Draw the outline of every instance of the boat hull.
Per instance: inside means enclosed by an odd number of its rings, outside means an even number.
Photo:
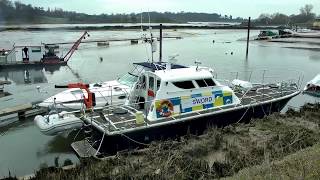
[[[191,119],[183,121],[170,123],[160,126],[156,126],[122,134],[113,135],[105,136],[100,151],[102,154],[111,155],[123,150],[136,148],[139,147],[147,147],[144,145],[156,140],[160,140],[175,139],[188,134],[199,135],[203,134],[208,128],[213,127],[223,127],[231,124],[238,123],[248,123],[253,118],[261,118],[275,112],[280,112],[285,106],[288,102],[293,96],[274,102],[267,103],[255,106],[239,108],[229,111],[213,114],[209,116],[196,118]],[[95,133],[94,137],[98,140],[102,139],[103,133],[98,131],[94,131]],[[99,143],[98,143],[93,147],[98,149]]]

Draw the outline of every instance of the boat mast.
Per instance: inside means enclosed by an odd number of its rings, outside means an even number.
[[[162,62],[162,25],[161,23],[159,28],[160,30],[160,44],[159,47],[160,45],[159,50],[159,62]]]
[[[149,26],[150,38],[151,52],[151,61],[153,64],[154,60],[154,46],[153,37],[151,23],[150,13],[148,10],[148,16]]]
[[[150,29],[150,36],[151,40],[150,38],[151,46],[151,53],[152,57],[151,55],[152,61],[153,64],[154,60],[154,48],[153,35],[151,31],[151,26],[149,27]]]

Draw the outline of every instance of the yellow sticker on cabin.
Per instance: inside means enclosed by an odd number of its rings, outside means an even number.
[[[192,107],[192,111],[196,111],[203,110],[203,105],[197,105],[199,106],[194,106]]]
[[[212,96],[212,91],[210,91],[202,93],[202,96]]]
[[[186,100],[191,99],[191,96],[181,96],[181,100]]]
[[[223,96],[232,96],[232,92],[228,91],[224,91],[223,94]]]
[[[214,105],[215,107],[224,105],[223,97],[218,97],[216,98],[215,99]]]

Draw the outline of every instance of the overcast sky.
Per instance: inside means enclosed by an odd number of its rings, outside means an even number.
[[[246,17],[251,16],[255,18],[257,17],[262,13],[270,13],[279,12],[290,15],[299,13],[299,9],[306,4],[312,4],[314,7],[313,12],[319,15],[320,13],[320,0],[20,0],[21,2],[34,5],[34,6],[49,7],[55,7],[73,11],[82,12],[89,14],[114,13],[129,13],[133,12],[138,13],[142,11],[154,11],[163,12],[167,11],[174,12],[186,11],[191,12],[202,12],[232,15],[235,17]]]

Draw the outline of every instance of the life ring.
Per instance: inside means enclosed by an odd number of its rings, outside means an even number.
[[[171,116],[173,111],[174,111],[173,104],[168,100],[163,100],[159,103],[161,104],[157,107],[157,112],[159,112],[160,116],[164,117],[168,117]]]

